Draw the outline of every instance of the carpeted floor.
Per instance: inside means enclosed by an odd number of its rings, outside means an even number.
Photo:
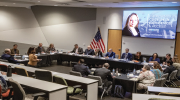
[[[63,73],[69,74],[69,73],[72,68],[72,66],[67,64],[68,63],[64,63],[61,65],[57,65],[56,62],[52,62],[54,63],[50,66],[46,67],[41,67],[41,69],[44,69],[53,71]],[[103,100],[132,100],[132,94],[130,93],[126,93],[126,95],[124,99],[118,98],[117,97],[105,96],[104,95]],[[85,100],[84,94],[80,95],[78,95],[71,97],[71,100]],[[180,86],[180,82],[177,81],[176,84],[178,84],[178,86]],[[101,100],[100,97],[101,94],[99,94],[99,100]]]

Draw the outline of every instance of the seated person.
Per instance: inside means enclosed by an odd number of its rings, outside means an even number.
[[[35,52],[35,47],[30,47],[28,50],[27,55],[28,53],[29,59],[28,66],[32,67],[36,67],[37,66],[37,62],[41,61],[41,59],[37,59],[37,56],[35,55],[36,51]]]
[[[163,72],[164,74],[167,73],[169,74],[167,79],[169,79],[169,75],[175,70],[177,69],[172,65],[174,63],[170,60],[168,61],[167,62],[167,66],[168,66]]]
[[[162,68],[158,62],[154,62],[153,68],[155,68],[150,70],[154,73],[156,79],[162,78],[161,77],[163,73],[163,72]]]
[[[156,62],[160,63],[160,58],[159,60],[158,55],[159,54],[155,53],[152,55],[153,56],[149,58],[149,63],[153,63]]]
[[[74,65],[73,69],[71,70],[75,71],[80,72],[83,77],[89,76],[88,75],[92,72],[90,71],[88,66],[83,65],[84,61],[84,59],[80,59],[77,65]]]
[[[129,53],[129,49],[127,47],[125,50],[125,53],[122,54],[121,59],[125,59],[132,60],[132,55],[133,54]]]
[[[45,53],[45,49],[41,46],[44,44],[40,43],[39,44],[39,45],[36,49],[36,54],[41,53]]]
[[[166,58],[164,58],[163,63],[163,65],[166,65],[166,63],[168,60],[172,60],[171,56],[172,55],[168,53],[167,55],[166,53]]]
[[[51,50],[52,53],[56,52],[56,50],[54,46],[54,44],[49,44],[51,45],[47,48],[46,52],[49,53],[50,53]]]
[[[12,49],[11,50],[11,55],[19,55],[19,50],[17,49],[18,45],[16,44],[14,44]]]
[[[108,88],[111,84],[112,86],[113,76],[111,75],[111,71],[107,68],[109,68],[109,64],[107,63],[105,63],[102,68],[99,68],[95,70],[94,75],[96,76],[100,76],[102,80],[102,83],[104,83],[104,86]]]
[[[141,52],[137,52],[134,58],[134,61],[142,62]]]
[[[98,47],[97,49],[96,47],[95,56],[103,57],[103,55],[100,49]]]
[[[180,67],[180,62],[177,55],[172,58],[173,64],[173,66],[177,69],[179,69]]]
[[[140,73],[140,74],[137,79],[139,79],[137,80],[141,82],[138,83],[137,90],[147,89],[148,86],[153,86],[155,82],[155,78],[154,74],[150,71],[150,66],[148,65],[144,65],[144,67],[143,67],[141,72]]]
[[[80,46],[79,48],[77,43],[76,45],[75,43],[74,48],[71,52],[71,53],[82,54],[83,54],[83,50]]]
[[[5,79],[8,77],[6,75],[8,74],[5,72],[0,72],[0,83],[1,87],[2,91],[1,89],[2,93],[6,93],[2,95],[6,97],[9,95],[10,89],[8,89],[8,87],[7,83]]]
[[[18,61],[16,59],[15,60],[13,56],[11,56],[11,50],[9,49],[5,49],[4,53],[1,57],[1,59],[8,60],[8,62],[16,64],[18,64]]]
[[[110,51],[105,54],[105,58],[115,58],[115,54],[111,48],[108,50]]]
[[[86,55],[94,55],[94,50],[90,48],[92,47],[88,46],[84,53]]]

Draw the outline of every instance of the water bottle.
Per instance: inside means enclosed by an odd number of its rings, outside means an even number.
[[[12,67],[9,65],[7,69],[7,77],[11,77],[12,75]]]
[[[63,50],[60,51],[63,52]]]
[[[133,74],[134,76],[136,73],[136,69],[134,67]]]
[[[99,59],[101,57],[99,53]]]
[[[112,58],[113,60],[113,55]]]
[[[22,60],[24,60],[24,55],[22,55]]]
[[[127,78],[129,78],[129,73],[127,73]]]
[[[38,52],[38,55],[40,55],[40,52]]]
[[[58,49],[57,52],[58,53],[59,53]]]
[[[116,74],[118,77],[118,67],[116,70]]]
[[[50,49],[50,54],[52,54],[52,51]]]
[[[115,69],[113,67],[113,76],[115,73]]]
[[[16,53],[14,56],[14,59],[16,59]]]

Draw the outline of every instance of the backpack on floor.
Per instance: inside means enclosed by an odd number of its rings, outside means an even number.
[[[124,98],[124,92],[125,94],[123,87],[120,85],[115,85],[114,93],[114,97]]]

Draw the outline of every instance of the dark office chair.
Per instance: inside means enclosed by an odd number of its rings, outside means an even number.
[[[6,72],[7,72],[7,70],[8,66],[4,64],[0,64],[0,70]]]
[[[70,74],[71,75],[83,77],[82,76],[80,72],[72,71],[72,70],[69,72]]]
[[[28,72],[27,73],[26,69],[17,67],[15,67],[15,72],[16,74],[29,77]]]
[[[67,100],[69,100],[69,96],[72,96],[77,94],[81,94],[83,90],[79,88],[81,87],[81,85],[69,86],[68,85],[66,81],[66,80],[61,77],[58,76],[54,76],[54,82],[60,84],[68,86],[67,91],[67,96],[68,94]]]
[[[51,72],[49,71],[43,71],[37,70],[36,69],[35,74],[36,79],[45,80],[43,81],[53,82],[53,77]]]
[[[176,83],[173,81],[176,77],[177,73],[177,70],[175,70],[169,75],[169,79],[165,81],[169,83],[170,83],[174,86],[177,87]],[[166,86],[167,86],[167,85],[166,84]]]
[[[159,87],[163,87],[163,86],[166,81],[166,79],[164,78],[159,78],[161,79],[156,79],[156,80],[153,86]]]
[[[8,80],[12,86],[13,88],[14,93],[13,98],[13,100],[25,100],[26,96],[24,89],[23,89],[19,83],[15,81],[11,78],[9,79]],[[46,94],[44,93],[39,93],[31,95],[35,98],[32,100],[37,100],[39,96],[43,96]]]

